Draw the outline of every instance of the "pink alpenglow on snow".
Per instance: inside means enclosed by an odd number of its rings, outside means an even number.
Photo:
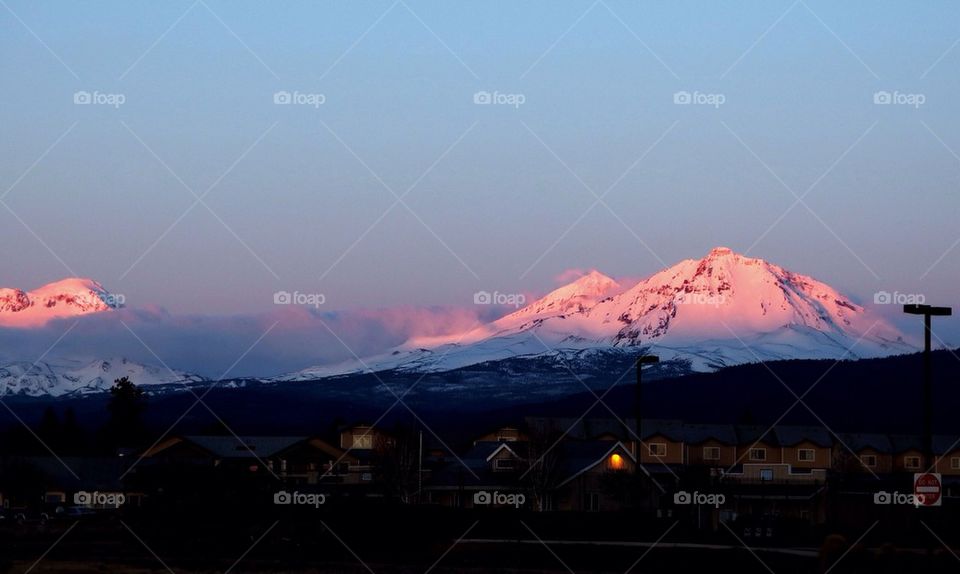
[[[365,361],[372,369],[398,369],[443,371],[488,361],[552,353],[648,346],[663,359],[684,359],[696,370],[710,370],[727,365],[790,358],[830,359],[872,357],[916,351],[896,328],[872,310],[859,305],[823,282],[757,258],[748,257],[718,246],[701,259],[687,259],[627,287],[594,270],[515,312],[461,335],[412,339],[391,353]],[[347,372],[359,370],[346,364],[342,366]]]
[[[82,278],[67,278],[43,286],[28,292],[13,288],[0,288],[0,326],[11,327],[39,327],[54,319],[85,315],[114,310],[122,305],[122,297],[110,293],[94,280]]]

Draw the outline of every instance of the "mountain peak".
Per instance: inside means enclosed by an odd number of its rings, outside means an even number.
[[[708,258],[713,257],[717,257],[729,255],[738,255],[731,249],[727,247],[721,246],[717,246],[710,250],[707,256]]]
[[[107,291],[100,283],[88,278],[71,277],[49,283],[28,292],[14,288],[0,288],[0,326],[29,327],[41,326],[53,319],[113,310],[121,306],[122,298]]]
[[[534,317],[540,318],[550,316],[555,316],[585,311],[604,298],[611,295],[620,289],[620,285],[612,278],[596,270],[591,270],[573,281],[556,289],[525,307],[497,321],[500,326],[511,324],[518,320],[525,322]]]

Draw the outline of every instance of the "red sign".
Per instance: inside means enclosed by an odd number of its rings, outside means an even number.
[[[942,488],[941,475],[938,473],[916,473],[914,476],[914,492],[918,506],[942,506]]]

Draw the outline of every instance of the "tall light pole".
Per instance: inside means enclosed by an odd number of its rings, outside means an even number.
[[[932,316],[952,316],[952,307],[936,307],[928,305],[908,304],[903,307],[904,313],[924,316],[924,341],[923,364],[924,377],[923,398],[923,438],[924,455],[925,459],[924,468],[931,468],[935,463],[935,455],[933,451],[932,428],[932,359],[931,350]]]
[[[640,456],[640,442],[642,438],[641,431],[641,409],[642,387],[642,366],[645,364],[653,364],[659,362],[659,357],[655,355],[640,355],[636,360],[636,387],[634,408],[636,423],[636,436],[637,440],[636,457],[639,462]]]

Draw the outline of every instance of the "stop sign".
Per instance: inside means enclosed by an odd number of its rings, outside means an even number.
[[[942,490],[941,475],[938,473],[916,473],[914,477],[914,492],[918,506],[942,506]]]

